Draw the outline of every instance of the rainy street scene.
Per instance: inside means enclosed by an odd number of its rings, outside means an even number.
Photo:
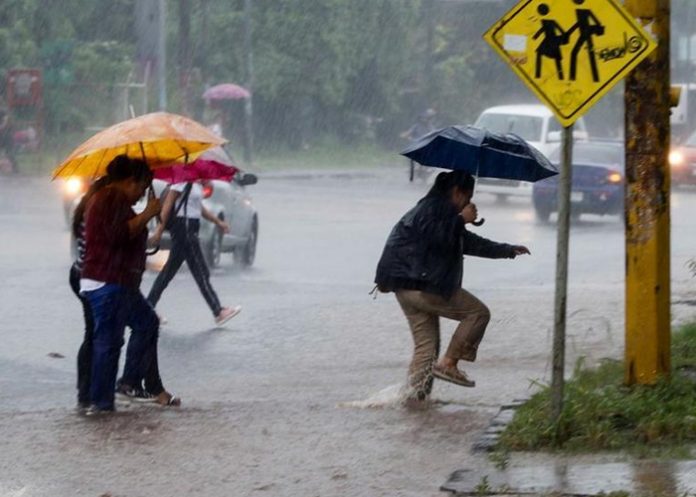
[[[687,0],[392,0],[376,1],[316,0],[60,0],[34,3],[0,0],[0,338],[0,497],[153,497],[158,496],[436,497],[484,495],[663,497],[696,495],[696,102],[696,5]]]

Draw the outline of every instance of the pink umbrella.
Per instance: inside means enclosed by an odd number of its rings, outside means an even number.
[[[203,98],[207,100],[232,100],[247,99],[251,97],[250,91],[238,85],[229,83],[220,84],[207,89],[203,94]]]
[[[189,164],[177,164],[167,167],[158,168],[153,171],[154,177],[172,184],[176,183],[191,182],[199,180],[212,180],[216,179],[230,181],[238,171],[239,169],[232,164],[232,160],[222,147],[215,147],[202,153],[199,157]]]

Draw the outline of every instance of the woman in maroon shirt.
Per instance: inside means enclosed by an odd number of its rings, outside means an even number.
[[[125,366],[120,388],[127,391],[132,387],[139,387],[146,372],[156,370],[159,321],[152,307],[140,292],[139,287],[145,265],[148,221],[159,213],[160,205],[156,198],[150,194],[145,210],[137,215],[131,207],[145,192],[152,182],[152,173],[145,162],[120,156],[110,164],[110,168],[119,172],[109,184],[92,195],[86,206],[85,225],[85,251],[80,283],[81,293],[89,303],[94,321],[92,369],[90,392],[90,413],[114,410],[114,396],[120,350],[124,342],[125,327],[129,326],[132,330],[127,349]],[[158,373],[155,378],[150,378],[148,389],[159,403],[170,405],[176,400],[163,388]]]

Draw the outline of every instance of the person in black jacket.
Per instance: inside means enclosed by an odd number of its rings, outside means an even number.
[[[490,317],[490,310],[472,294],[461,288],[463,271],[463,254],[489,258],[514,258],[519,255],[530,253],[527,247],[494,242],[466,230],[466,224],[475,221],[477,214],[476,205],[471,202],[475,182],[472,176],[462,171],[440,172],[430,192],[399,220],[390,233],[377,268],[375,282],[381,292],[394,292],[410,326],[414,341],[414,354],[409,370],[410,398],[424,401],[430,394],[434,377],[471,388],[476,385],[457,365],[459,360],[473,362]],[[443,357],[438,362],[440,343],[439,317],[452,319],[460,322]]]

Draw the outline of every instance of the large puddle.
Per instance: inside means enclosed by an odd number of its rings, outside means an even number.
[[[454,472],[441,489],[465,495],[475,495],[484,492],[492,494],[542,494],[557,493],[562,495],[585,496],[605,494],[613,492],[625,492],[633,496],[675,496],[696,495],[696,461],[677,462],[671,461],[640,461],[629,463],[586,464],[576,464],[565,462],[551,462],[547,465],[541,465],[514,467],[504,470],[461,470]]]

